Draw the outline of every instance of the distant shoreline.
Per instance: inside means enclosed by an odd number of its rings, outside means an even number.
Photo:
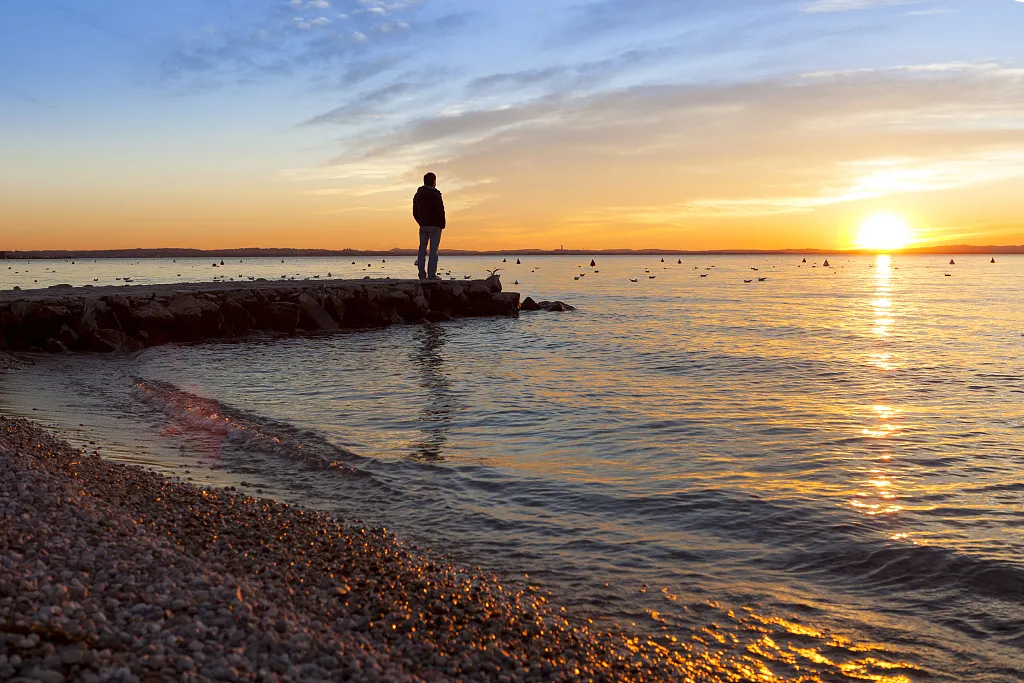
[[[754,255],[871,255],[881,253],[897,253],[903,255],[979,255],[1024,254],[1024,245],[994,246],[951,245],[947,246],[922,247],[886,252],[875,250],[832,250],[812,248],[767,250],[745,249],[713,250],[621,249],[592,250],[586,249],[453,250],[441,249],[440,256],[609,256],[617,255],[634,256],[731,256]],[[261,258],[415,256],[416,249],[362,250],[345,249],[241,248],[210,250],[179,248],[139,249],[104,250],[50,250],[0,251],[0,259],[19,260],[39,259],[164,258],[201,258],[236,257]]]

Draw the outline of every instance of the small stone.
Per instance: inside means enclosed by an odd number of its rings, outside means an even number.
[[[64,683],[65,679],[64,675],[58,671],[47,669],[38,670],[34,673],[34,677],[43,683]]]
[[[79,663],[85,655],[85,648],[84,644],[78,644],[63,649],[60,654],[60,659],[63,664],[68,665],[73,665]]]

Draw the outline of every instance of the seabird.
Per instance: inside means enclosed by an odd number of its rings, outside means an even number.
[[[517,265],[521,265],[521,263],[520,259],[517,259],[516,263]]]
[[[703,278],[704,278],[708,277],[708,274],[704,273],[706,274],[700,274],[700,277]]]
[[[661,260],[661,263],[664,263],[665,262],[663,257]]]
[[[751,279],[746,279],[745,278],[744,283],[750,283],[754,281]]]
[[[649,275],[649,279],[654,279],[657,277],[654,275]]]
[[[638,281],[638,279],[631,279],[629,280],[633,283],[637,283]]]
[[[995,257],[993,257],[990,262],[991,263],[993,264],[996,263],[996,262],[994,258]]]
[[[501,262],[506,263],[507,261],[507,260],[503,258],[503,261]]]
[[[949,263],[949,265],[955,265],[955,262],[952,258]]]
[[[681,259],[677,261],[677,264],[681,264],[681,262],[682,264]]]
[[[765,277],[759,277],[758,280],[759,282],[763,282],[766,281],[767,278]]]
[[[825,260],[823,264],[824,267],[830,267],[828,260]]]
[[[596,266],[596,264],[595,260],[592,259],[591,263],[590,261],[590,266],[592,267]]]
[[[805,257],[804,259],[803,257],[802,262],[802,263],[806,263],[807,262]]]

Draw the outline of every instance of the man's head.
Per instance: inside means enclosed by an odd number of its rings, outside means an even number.
[[[425,186],[432,187],[436,187],[436,175],[430,171],[429,173],[425,174],[423,180]]]

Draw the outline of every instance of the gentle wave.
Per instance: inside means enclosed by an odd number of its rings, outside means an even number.
[[[316,469],[334,470],[350,474],[358,473],[357,469],[340,460],[359,460],[357,455],[335,445],[316,433],[299,429],[289,424],[269,420],[226,405],[214,399],[201,397],[183,390],[167,382],[136,379],[132,392],[137,400],[162,412],[180,424],[224,437],[241,448],[285,457]]]

